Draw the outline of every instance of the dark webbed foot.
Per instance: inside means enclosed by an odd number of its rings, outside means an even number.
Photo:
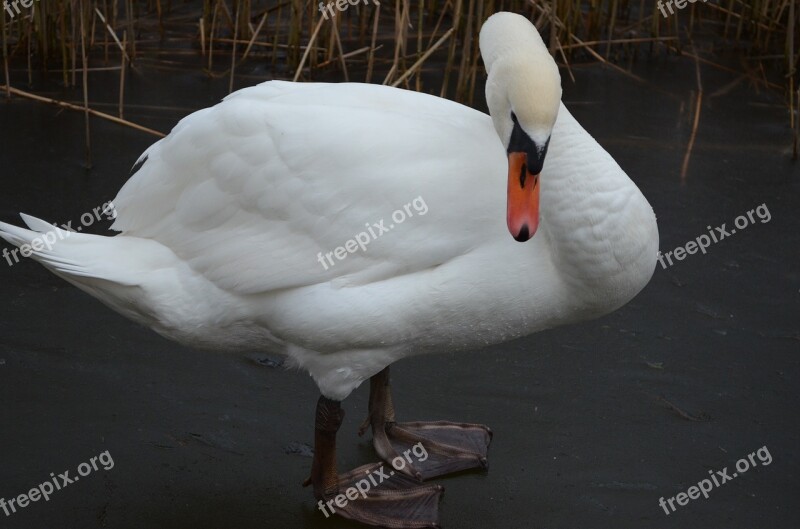
[[[438,505],[444,489],[438,485],[424,485],[415,479],[389,469],[382,462],[362,466],[339,476],[339,493],[319,501],[318,506],[326,516],[334,513],[346,518],[369,525],[394,529],[439,528],[438,519]]]
[[[375,441],[377,451],[384,460],[396,462],[397,458],[412,459],[408,471],[420,479],[425,480],[452,473],[477,468],[488,468],[487,454],[492,434],[488,428],[482,425],[453,423],[444,421],[422,422],[392,423],[386,425],[383,436],[377,435]]]
[[[363,434],[370,425],[373,431],[373,444],[380,457],[408,475],[423,480],[465,470],[488,467],[487,455],[492,433],[490,429],[482,425],[446,422],[411,422],[399,423],[395,421],[389,381],[388,367],[371,379],[370,404],[369,416],[358,433]]]
[[[321,396],[317,406],[315,432],[315,453],[310,477],[306,480],[305,485],[313,485],[318,507],[326,517],[337,514],[345,518],[369,525],[394,529],[438,528],[438,505],[444,489],[439,485],[425,485],[415,478],[409,477],[381,463],[365,465],[342,475],[337,474],[335,447],[336,435],[344,415],[339,402]]]

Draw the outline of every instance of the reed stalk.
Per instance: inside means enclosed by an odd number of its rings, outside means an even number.
[[[13,97],[12,85],[35,82],[34,69],[40,68],[45,80],[56,70],[64,87],[77,87],[79,71],[86,104],[91,81],[103,68],[87,66],[97,58],[105,68],[120,69],[118,114],[124,116],[123,105],[128,66],[138,73],[139,57],[148,67],[174,71],[205,70],[211,78],[226,77],[229,91],[234,90],[236,78],[283,77],[312,80],[340,68],[342,80],[356,78],[433,93],[471,103],[476,95],[482,70],[477,39],[481,24],[493,11],[508,10],[523,14],[538,26],[553,55],[573,80],[572,65],[589,60],[641,82],[632,70],[639,57],[676,53],[698,64],[707,65],[750,81],[758,89],[774,90],[786,99],[794,155],[798,149],[799,109],[797,0],[723,0],[694,4],[665,18],[652,0],[401,0],[348,4],[332,18],[321,17],[317,0],[204,0],[196,5],[159,0],[39,0],[28,14],[0,19],[0,39],[5,96]],[[741,56],[741,60],[718,59],[716,52],[707,50],[729,50]],[[268,76],[247,72],[259,63],[273,69]],[[692,41],[712,44],[693,51],[683,49]],[[25,76],[11,68],[18,63]],[[227,70],[214,72],[223,63]]]

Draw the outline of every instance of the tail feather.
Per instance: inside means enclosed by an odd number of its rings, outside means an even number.
[[[31,230],[0,221],[0,238],[22,249],[18,253],[36,260],[49,269],[68,280],[73,278],[84,284],[91,278],[128,286],[136,286],[146,281],[148,275],[155,270],[176,266],[180,262],[170,249],[153,240],[121,235],[103,236],[63,230],[35,217],[22,214],[22,218]]]
[[[66,231],[29,215],[22,215],[23,220],[32,230],[0,222],[0,237],[21,249],[14,252],[14,260],[19,260],[17,254],[34,259],[59,276],[106,303],[117,297],[127,297],[126,287],[145,287],[152,284],[159,275],[154,272],[172,270],[186,266],[170,249],[153,240],[121,235],[111,237]],[[4,251],[3,256],[10,260],[9,254]]]
[[[29,257],[39,262],[58,275],[68,280],[73,277],[102,279],[128,285],[132,284],[121,275],[112,273],[103,262],[110,249],[108,243],[112,238],[66,231],[30,215],[21,214],[22,219],[30,229],[26,229],[0,221],[0,238],[18,247],[19,251],[12,252],[13,260],[18,262],[20,253],[24,257]]]
[[[61,229],[42,220],[32,216],[24,213],[20,213],[20,216],[28,227],[32,230],[40,233],[44,233],[55,230],[62,231]]]
[[[212,343],[227,347],[226,342],[219,342],[212,331],[198,336],[198,329],[205,329],[207,315],[219,310],[220,305],[228,305],[228,294],[195,271],[169,248],[154,240],[121,234],[109,237],[62,230],[34,217],[21,215],[28,229],[0,222],[0,238],[24,250],[1,249],[3,258],[20,260],[17,254],[34,259],[58,276],[86,292],[124,316],[152,328],[166,337],[186,343],[207,345]]]
[[[120,234],[109,237],[62,230],[34,217],[21,215],[28,229],[0,222],[0,238],[24,250],[15,251],[36,260],[58,276],[86,292],[124,316],[152,328],[166,337],[186,343],[214,343],[213,334],[197,339],[196,330],[203,327],[205,314],[214,310],[214,300],[225,299],[225,293],[193,270],[169,248],[154,240]],[[2,255],[8,259],[9,252],[5,248]]]

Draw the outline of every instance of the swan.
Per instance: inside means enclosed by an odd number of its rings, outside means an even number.
[[[116,237],[67,232],[31,216],[21,215],[28,229],[0,222],[0,236],[16,246],[30,245],[32,257],[51,271],[127,317],[183,344],[225,351],[257,350],[286,355],[290,364],[308,371],[320,389],[315,418],[315,452],[309,480],[321,510],[369,524],[390,527],[437,527],[440,487],[422,481],[450,472],[486,466],[491,431],[483,425],[443,422],[397,423],[391,399],[389,365],[411,355],[468,349],[515,339],[547,328],[602,316],[624,305],[647,284],[655,268],[659,235],[653,210],[636,185],[561,104],[560,72],[534,26],[523,16],[502,12],[487,18],[480,32],[480,49],[488,74],[486,93],[489,115],[445,99],[401,89],[357,83],[326,84],[271,81],[233,93],[215,106],[191,114],[139,158],[130,177],[113,201]],[[335,456],[336,434],[343,416],[341,401],[366,380],[370,381],[370,411],[361,432],[371,427],[376,451],[397,473],[372,465],[339,475]],[[53,245],[32,244],[45,233],[59,236]],[[369,232],[369,244],[349,244]]]

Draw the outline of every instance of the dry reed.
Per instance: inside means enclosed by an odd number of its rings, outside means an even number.
[[[163,68],[193,68],[215,78],[227,76],[230,91],[254,78],[245,72],[255,64],[268,64],[274,73],[268,77],[307,80],[336,78],[372,82],[379,73],[383,83],[440,95],[471,103],[483,72],[479,62],[478,35],[481,24],[494,10],[509,10],[528,16],[540,29],[555,58],[573,74],[569,65],[592,59],[641,82],[632,69],[643,58],[676,53],[696,62],[741,74],[765,89],[780,91],[787,104],[794,156],[798,149],[800,90],[797,49],[800,11],[793,0],[731,0],[694,4],[665,19],[652,0],[397,0],[376,5],[373,0],[364,0],[323,18],[317,0],[203,0],[197,4],[164,2],[157,0],[49,0],[35,3],[34,9],[11,18],[4,12],[0,26],[5,96],[15,95],[12,85],[22,82],[9,74],[9,63],[25,65],[29,86],[37,68],[46,76],[56,64],[66,87],[82,86],[88,150],[89,83],[94,72],[120,69],[118,116],[122,117],[127,68],[135,68],[140,61]],[[739,63],[703,51],[684,52],[692,41],[712,44],[702,48],[739,53]]]

